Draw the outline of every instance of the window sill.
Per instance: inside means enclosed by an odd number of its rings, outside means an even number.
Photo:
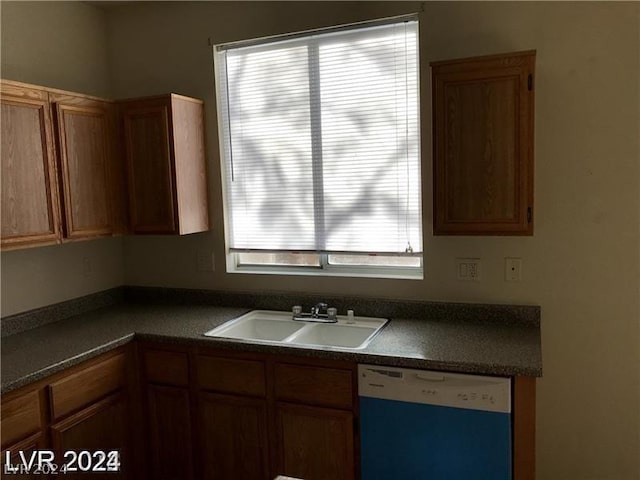
[[[271,275],[276,275],[320,277],[372,278],[389,279],[414,280],[423,280],[424,276],[423,269],[418,269],[384,268],[384,269],[365,267],[343,267],[331,266],[323,268],[317,267],[255,266],[243,266],[227,265],[227,273],[236,274]]]

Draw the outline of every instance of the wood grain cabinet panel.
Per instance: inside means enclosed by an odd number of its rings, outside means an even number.
[[[533,231],[533,112],[534,106],[533,79],[535,64],[535,51],[432,63],[434,167],[434,234],[490,235],[531,235]]]
[[[277,424],[278,474],[313,480],[350,480],[356,477],[354,449],[353,413],[346,411],[281,403],[277,404]]]
[[[189,390],[175,387],[151,385],[147,385],[148,461],[149,478],[171,480],[188,480],[193,478],[193,453]]]
[[[38,479],[45,478],[45,475],[33,473],[21,473],[20,470],[23,463],[23,458],[29,461],[30,457],[35,450],[40,450],[45,448],[44,439],[42,433],[37,433],[26,438],[19,442],[4,449],[1,454],[0,466],[1,470],[0,478],[5,479],[17,478],[22,479]],[[8,470],[16,473],[11,473],[5,472],[5,463],[7,452],[9,455],[11,467],[7,467]]]
[[[38,391],[34,390],[6,401],[2,401],[1,414],[1,439],[2,447],[5,448],[10,444],[20,441],[27,436],[40,430],[42,426],[40,413],[41,405]]]
[[[208,480],[223,480],[235,478],[246,480],[266,480],[270,478],[268,464],[266,403],[264,400],[208,393],[201,393],[200,398],[200,410],[201,459],[199,463],[202,472],[199,477]]]
[[[102,473],[90,473],[91,478],[127,478],[127,474],[131,469],[131,463],[128,450],[127,413],[127,405],[123,394],[115,394],[91,405],[60,422],[51,426],[51,432],[52,446],[58,459],[63,459],[64,452],[71,450],[78,452],[86,451],[92,454],[98,451],[109,451],[118,450],[120,454],[120,462],[119,471],[114,471]],[[64,478],[77,479],[86,478],[88,473],[80,471],[64,473]],[[96,463],[96,457],[92,457],[92,464]],[[85,458],[83,465],[87,465]],[[103,466],[107,467],[106,461]],[[79,463],[74,464],[78,467]]]
[[[189,363],[187,354],[183,352],[176,352],[160,350],[145,350],[143,354],[144,368],[147,382],[170,385],[188,387],[189,383]]]
[[[122,101],[120,105],[124,131],[128,176],[131,227],[134,233],[147,234],[187,234],[209,230],[209,222],[204,141],[203,103],[198,100],[173,94],[164,96]]]
[[[254,360],[237,359],[200,355],[197,360],[198,382],[199,387],[203,389],[235,394],[262,397],[266,396],[266,388],[265,367],[263,362]]]
[[[96,364],[71,374],[49,385],[52,419],[58,419],[126,386],[126,354],[118,354]]]
[[[53,244],[59,242],[60,236],[59,213],[55,164],[51,128],[50,112],[46,92],[15,85],[1,83],[1,169],[2,173],[1,224],[2,249],[20,248],[25,246]]]
[[[125,114],[125,132],[129,177],[130,215],[134,233],[174,233],[176,228],[174,207],[176,202],[174,195],[172,165],[169,148],[169,115],[167,106],[129,108]]]
[[[347,409],[351,409],[353,404],[354,389],[353,384],[353,372],[348,370],[284,363],[277,363],[275,367],[275,397],[282,400]]]
[[[55,125],[62,189],[65,237],[71,239],[112,234],[109,167],[115,140],[109,119],[110,104],[84,98],[51,94],[50,98],[55,114]]]

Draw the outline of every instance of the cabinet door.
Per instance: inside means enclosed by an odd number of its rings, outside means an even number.
[[[92,454],[91,465],[97,465],[100,457],[93,452],[118,450],[120,454],[120,462],[119,471],[112,471],[104,473],[91,473],[91,478],[127,478],[126,473],[131,470],[130,459],[128,452],[127,413],[125,397],[121,394],[115,394],[94,404],[51,426],[51,439],[53,449],[56,453],[57,463],[69,462],[71,457],[64,458],[64,452],[72,450],[77,452],[86,451]],[[79,470],[75,472],[67,472],[64,478],[85,478],[88,474]],[[86,466],[88,459],[84,458],[84,461],[76,462],[75,467]],[[109,467],[106,461],[101,466]]]
[[[1,225],[2,249],[16,248],[36,244],[51,244],[59,241],[59,217],[56,193],[57,187],[51,135],[51,123],[46,93],[19,87],[3,85],[1,103],[1,166],[2,178]]]
[[[519,53],[432,63],[434,167],[434,234],[531,235],[533,231],[533,81],[535,52]]]
[[[55,95],[51,98],[56,116],[56,132],[62,182],[62,190],[65,236],[70,239],[111,234],[108,175],[110,144],[113,140],[108,117],[108,105],[103,103],[78,97],[67,97],[64,101],[54,102]]]
[[[2,473],[1,477],[7,479],[16,477],[22,479],[36,479],[45,477],[46,476],[34,473],[21,473],[25,461],[29,462],[34,451],[44,449],[44,443],[42,433],[37,433],[26,438],[8,447],[2,451],[0,465],[2,469]],[[10,465],[6,465],[6,460],[8,454],[10,461]],[[10,471],[15,473],[9,473]]]
[[[23,394],[17,394],[8,400],[2,398],[0,434],[3,449],[12,444],[41,430],[43,426],[42,420],[40,394],[38,390],[34,390]]]
[[[201,478],[209,480],[222,480],[236,478],[246,480],[264,480],[269,478],[266,421],[266,406],[264,400],[227,395],[203,393],[200,398],[200,435],[202,447],[200,464],[202,471]]]
[[[177,95],[171,95],[172,117],[175,169],[176,173],[175,184],[177,202],[179,231],[180,235],[205,231],[209,229],[209,218],[207,184],[207,172],[205,138],[204,111],[204,106],[201,101]]]
[[[180,388],[151,385],[147,385],[148,417],[148,436],[149,470],[152,478],[161,478],[167,480],[187,480],[193,478],[192,457],[192,434],[190,417],[189,390]]]
[[[353,416],[352,412],[332,409],[277,403],[277,426],[278,474],[313,480],[342,480],[355,478]]]
[[[125,106],[123,112],[128,173],[131,227],[134,233],[172,233],[176,231],[175,209],[176,203],[174,186],[172,181],[173,173],[173,165],[171,157],[169,114],[168,105],[137,106],[134,104]]]

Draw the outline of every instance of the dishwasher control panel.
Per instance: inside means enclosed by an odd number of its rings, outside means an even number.
[[[507,413],[511,413],[511,382],[510,378],[458,374],[443,372],[408,369],[371,365],[358,365],[358,387],[360,396],[416,403],[420,403],[467,409]]]

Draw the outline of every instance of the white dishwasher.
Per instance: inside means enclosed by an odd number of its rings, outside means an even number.
[[[507,480],[512,479],[511,382],[509,378],[454,374],[450,373],[368,365],[358,365],[359,382],[361,455],[361,479],[366,480]]]

